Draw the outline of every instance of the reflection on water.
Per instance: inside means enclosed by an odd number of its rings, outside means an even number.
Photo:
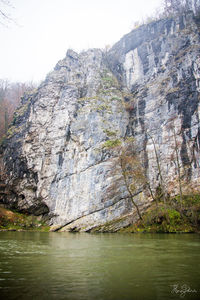
[[[200,271],[199,267],[200,257],[200,235],[190,234],[179,235],[175,234],[152,235],[148,234],[94,234],[50,233],[6,232],[0,232],[0,299],[60,299],[81,300],[85,299],[104,300],[125,300],[140,299],[144,300],[183,299],[200,299]]]

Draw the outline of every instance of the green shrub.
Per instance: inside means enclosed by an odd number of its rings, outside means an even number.
[[[110,148],[114,148],[121,145],[121,141],[118,139],[114,140],[108,140],[103,144],[103,148],[108,148],[109,149]]]
[[[37,217],[31,215],[27,216],[27,215],[16,212],[0,207],[0,229],[13,230],[21,230],[21,229],[25,230],[44,231],[49,231],[49,228],[46,223],[42,220],[38,220]]]

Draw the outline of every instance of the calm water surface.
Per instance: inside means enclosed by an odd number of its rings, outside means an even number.
[[[134,300],[140,299],[145,300],[168,299],[200,299],[200,235],[190,234],[179,235],[175,234],[129,234],[101,234],[45,233],[11,232],[0,232],[0,299],[58,299],[83,300],[87,299],[102,300]]]

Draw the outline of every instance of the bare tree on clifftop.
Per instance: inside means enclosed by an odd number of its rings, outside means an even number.
[[[13,21],[12,17],[11,17],[7,11],[7,9],[11,7],[13,8],[13,6],[12,6],[10,1],[8,0],[0,0],[0,24],[4,26],[6,26],[7,23]]]
[[[171,16],[181,14],[183,13],[191,10],[192,11],[196,14],[199,11],[200,7],[200,1],[198,0],[163,0],[163,5],[162,3],[163,9],[163,16]]]

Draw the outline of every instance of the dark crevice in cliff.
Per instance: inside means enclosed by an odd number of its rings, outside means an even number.
[[[174,76],[176,75],[176,81],[175,86],[177,86],[173,89],[177,89],[177,91],[169,93],[166,95],[166,99],[168,103],[168,104],[169,111],[172,104],[174,107],[177,111],[178,115],[180,115],[182,119],[182,130],[186,129],[191,128],[191,121],[192,117],[197,110],[198,109],[199,101],[199,94],[196,90],[196,79],[194,78],[193,71],[191,68],[188,75],[177,85],[177,76],[175,73]]]

